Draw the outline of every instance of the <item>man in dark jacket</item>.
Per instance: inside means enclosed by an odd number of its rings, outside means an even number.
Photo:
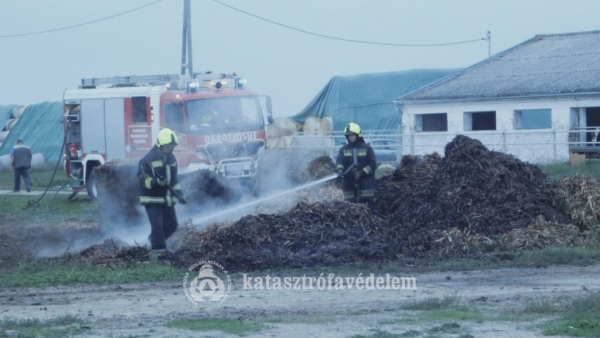
[[[31,192],[31,187],[32,185],[30,175],[30,170],[32,158],[32,154],[30,148],[24,144],[23,139],[18,139],[16,145],[12,149],[10,155],[10,170],[14,170],[14,192],[19,192],[21,184],[21,176],[23,176],[27,192]]]
[[[376,156],[371,146],[364,141],[361,129],[359,125],[355,123],[351,123],[343,130],[348,143],[341,148],[337,156],[336,165],[338,174],[341,175],[351,166],[356,165],[352,171],[343,176],[343,184],[344,198],[346,201],[358,203],[365,203],[371,208],[373,208],[375,188],[375,184]]]
[[[151,229],[150,240],[153,252],[160,257],[167,253],[166,241],[176,230],[178,225],[174,206],[178,199],[170,190],[169,186],[173,188],[177,192],[181,193],[181,187],[177,178],[177,162],[175,157],[172,152],[174,148],[178,143],[177,137],[175,133],[169,129],[162,129],[158,135],[156,145],[142,159],[139,163],[138,169],[138,173],[140,193],[140,203],[144,205],[151,225]]]

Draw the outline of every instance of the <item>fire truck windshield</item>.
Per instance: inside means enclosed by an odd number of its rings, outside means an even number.
[[[212,133],[216,131],[242,131],[252,129],[260,129],[264,127],[263,118],[258,98],[253,96],[234,96],[230,97],[215,98],[187,101],[186,105],[189,134],[205,134],[209,131]]]

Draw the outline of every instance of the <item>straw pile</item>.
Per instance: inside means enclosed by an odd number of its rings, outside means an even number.
[[[551,246],[570,246],[583,244],[586,236],[582,236],[580,230],[597,229],[600,182],[582,177],[566,179],[559,183],[551,182],[538,167],[521,161],[511,155],[490,151],[478,141],[459,135],[446,146],[444,157],[436,153],[424,157],[405,156],[397,169],[377,182],[376,210],[389,217],[384,219],[375,215],[364,206],[343,202],[338,181],[296,195],[302,201],[286,212],[245,216],[238,221],[214,225],[202,231],[187,226],[182,239],[186,248],[176,253],[183,265],[202,259],[212,259],[220,262],[232,271],[244,271],[282,267],[305,267],[361,261],[388,261],[406,257],[434,257],[504,251],[526,250]]]
[[[561,180],[560,185],[560,193],[566,203],[565,208],[575,224],[583,231],[590,230],[598,226],[600,218],[600,182],[594,179],[579,175],[572,177],[566,177]]]
[[[560,224],[568,223],[568,218],[558,206],[562,203],[556,185],[548,180],[538,167],[523,162],[510,155],[489,151],[480,142],[464,136],[457,136],[446,148],[444,159],[437,154],[421,157],[405,156],[399,168],[391,175],[385,177],[377,183],[377,207],[379,212],[390,216],[388,221],[376,216],[363,206],[340,202],[333,203],[299,204],[289,212],[277,215],[248,216],[224,228],[213,227],[200,234],[197,245],[202,251],[201,257],[226,262],[229,268],[245,270],[285,267],[311,266],[317,264],[334,264],[365,260],[393,260],[403,256],[419,256],[436,255],[442,252],[456,254],[479,248],[493,248],[500,235],[519,229],[504,239],[513,242],[515,247],[528,248],[559,242],[551,239],[548,231],[535,228],[528,229],[540,216],[562,234],[573,229]]]

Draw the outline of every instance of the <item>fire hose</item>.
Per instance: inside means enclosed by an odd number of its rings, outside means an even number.
[[[175,196],[176,196],[181,204],[186,204],[187,202],[180,192],[180,191],[175,190],[167,181],[166,185],[167,189]],[[146,165],[152,170],[154,177],[155,175],[158,179],[163,180],[166,182],[166,179],[161,175],[155,171],[153,169],[150,163],[146,162]],[[144,173],[143,168],[142,169],[142,173]]]
[[[339,178],[344,177],[348,174],[355,171],[355,169],[357,165],[358,164],[354,163],[346,169],[342,174],[338,175]],[[356,201],[357,203],[360,195],[360,187],[358,183],[358,181],[357,180],[354,184],[355,191],[356,197]],[[373,209],[369,208],[371,212],[380,217],[383,219],[387,219],[387,217]]]

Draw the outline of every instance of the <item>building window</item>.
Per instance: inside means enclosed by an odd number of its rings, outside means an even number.
[[[133,113],[133,122],[136,123],[147,123],[148,121],[147,106],[147,101],[146,97],[132,97]]]
[[[485,112],[464,112],[464,131],[469,131],[496,130],[496,111],[489,111]]]
[[[415,115],[415,127],[417,132],[436,132],[447,131],[448,129],[447,113],[433,113],[431,114],[419,114]]]
[[[516,110],[514,113],[514,130],[527,129],[551,129],[552,127],[551,109],[530,109],[528,110]]]

